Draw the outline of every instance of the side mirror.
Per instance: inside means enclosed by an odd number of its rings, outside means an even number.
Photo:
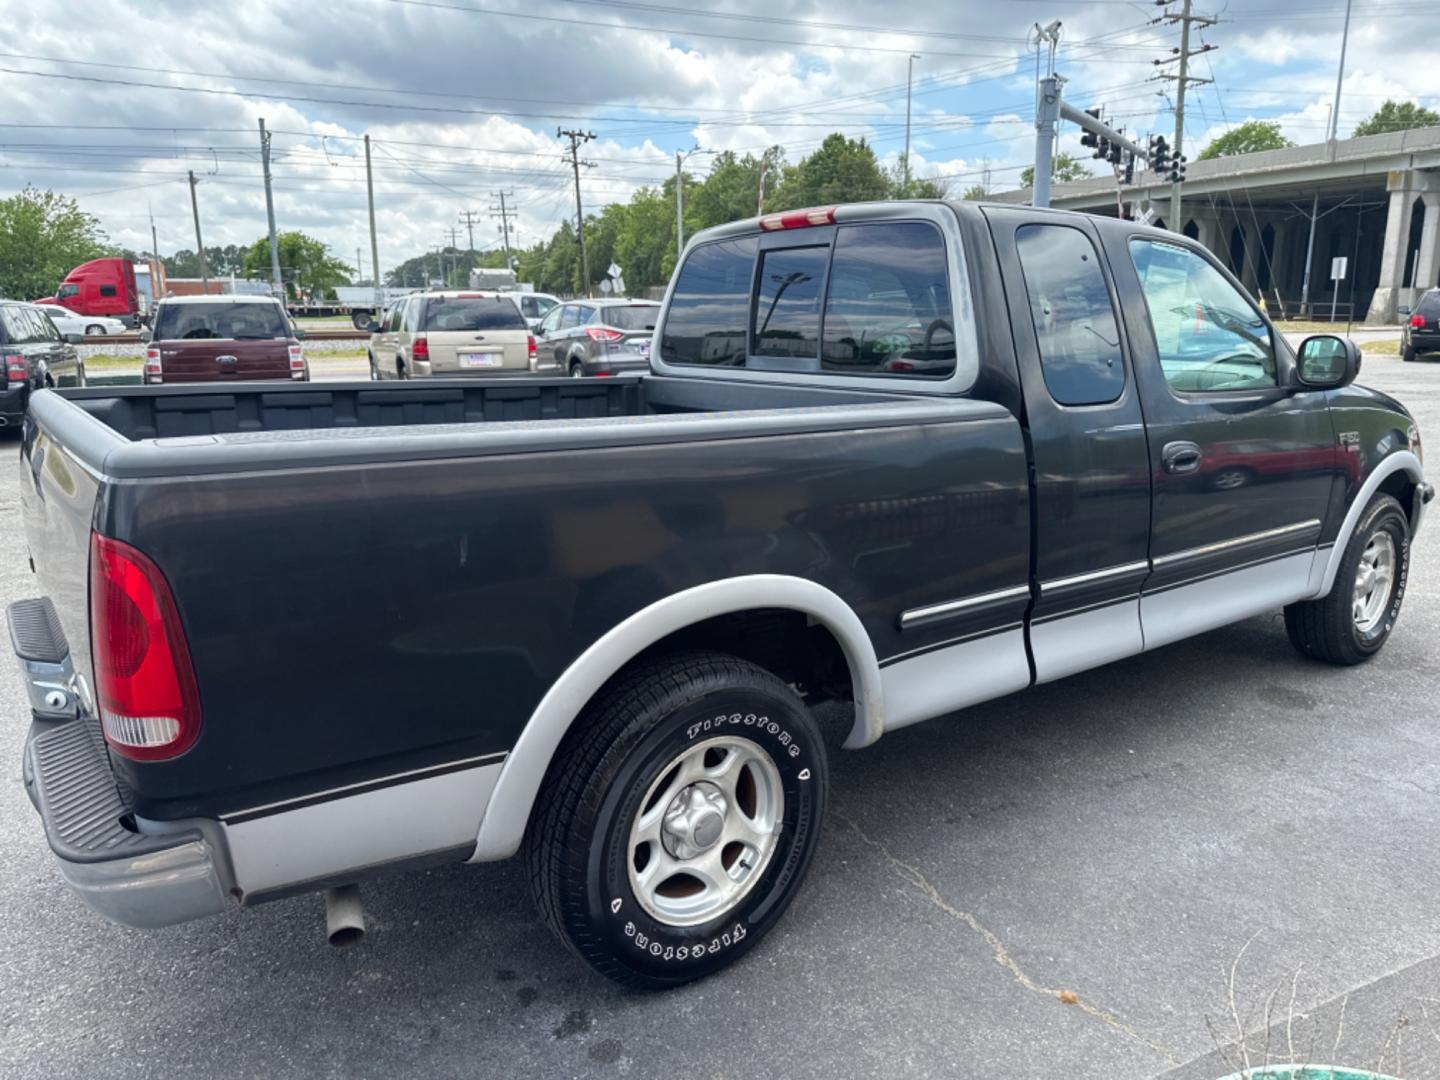
[[[148,343],[152,338],[152,332],[148,327],[139,331],[139,340],[143,343]]]
[[[306,336],[306,331],[297,327],[292,329],[292,336],[297,340],[304,340]]]
[[[373,319],[371,319],[366,323],[365,330],[369,333],[379,333],[381,330],[381,324]]]
[[[1399,305],[1397,309],[1397,314],[1402,317],[1411,315],[1411,309],[1409,305]]]
[[[1361,364],[1360,350],[1351,339],[1330,335],[1317,335],[1305,339],[1298,350],[1297,377],[1302,389],[1333,389],[1350,384],[1358,375]]]
[[[84,335],[71,332],[64,334],[64,339],[68,344],[77,345],[84,343]]]
[[[546,332],[543,326],[539,325],[536,325],[533,330],[534,337],[541,338],[546,337]]]

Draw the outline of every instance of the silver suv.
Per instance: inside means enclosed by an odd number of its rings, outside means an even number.
[[[551,309],[535,331],[539,357],[573,377],[614,375],[623,372],[648,370],[653,333],[660,305],[653,301],[619,298],[569,300]]]
[[[383,323],[373,323],[368,355],[372,379],[475,376],[492,377],[519,376],[545,370],[545,365],[537,365],[536,342],[514,300],[506,293],[463,290],[417,293],[402,299],[386,312]]]

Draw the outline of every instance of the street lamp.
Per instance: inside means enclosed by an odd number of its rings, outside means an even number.
[[[677,264],[684,245],[683,210],[683,186],[682,163],[695,154],[714,154],[718,151],[703,149],[697,146],[686,152],[676,151],[676,193],[677,215]]]
[[[907,63],[907,96],[905,134],[904,167],[903,171],[907,197],[911,177],[910,162],[911,118],[911,102],[913,78],[913,61],[922,58],[916,54],[910,54]]]

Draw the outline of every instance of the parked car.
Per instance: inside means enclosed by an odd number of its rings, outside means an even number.
[[[106,316],[83,316],[57,305],[44,305],[39,308],[55,325],[62,335],[71,334],[79,334],[83,336],[116,335],[125,333],[128,328],[122,320]]]
[[[18,424],[25,414],[32,392],[45,387],[85,386],[85,371],[74,344],[82,340],[79,334],[62,335],[49,319],[44,308],[30,303],[0,300],[0,361],[6,378],[0,386],[0,428]]]
[[[368,355],[371,379],[405,379],[435,376],[514,377],[537,372],[535,340],[517,306],[506,293],[448,290],[415,294],[401,301],[387,311],[384,324],[372,323]]]
[[[1414,361],[1418,355],[1431,352],[1440,352],[1440,288],[1433,288],[1424,293],[1411,311],[1401,308],[1401,314],[1406,318],[1401,341],[1401,356],[1404,361]]]
[[[1353,342],[1321,334],[1293,349],[1207,249],[1183,236],[1118,219],[1028,208],[914,201],[812,209],[719,226],[691,239],[656,322],[651,371],[637,378],[343,386],[99,388],[36,393],[20,453],[22,515],[40,594],[8,612],[33,711],[22,773],[63,876],[91,906],[122,923],[152,927],[324,888],[334,940],[361,934],[356,881],[404,867],[524,857],[543,920],[593,968],[628,987],[672,987],[725,967],[774,929],[805,878],[826,814],[829,752],[812,712],[823,701],[849,708],[848,748],[858,751],[896,729],[1280,608],[1293,646],[1313,660],[1356,665],[1382,650],[1402,613],[1412,540],[1432,497],[1415,422],[1396,400],[1352,384],[1361,360]],[[1299,466],[1254,487],[1205,483],[1202,463],[1244,445]],[[1192,377],[1198,335],[1222,374],[1197,393],[1170,382]],[[449,298],[430,295],[411,314],[420,328]]]
[[[573,377],[604,376],[646,370],[660,305],[652,301],[617,298],[567,301],[554,307],[542,320],[536,332],[539,354],[553,359],[553,366]]]
[[[300,341],[304,334],[293,325],[280,301],[268,296],[221,296],[167,297],[157,305],[152,328],[140,334],[147,343],[143,379],[150,384],[276,380],[309,381],[309,367]]]
[[[130,329],[139,323],[143,305],[132,261],[126,258],[108,257],[88,261],[77,266],[68,273],[53,296],[42,298],[37,303],[63,307],[82,316],[111,316],[119,319]]]
[[[549,294],[533,292],[524,293],[513,292],[509,293],[519,307],[530,329],[534,331],[546,314],[561,301],[558,298]]]

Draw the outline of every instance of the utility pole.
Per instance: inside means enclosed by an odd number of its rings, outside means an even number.
[[[361,249],[358,245],[356,250],[357,260],[357,279],[363,279],[363,267],[361,255]]]
[[[283,301],[284,293],[281,275],[271,182],[270,163],[271,135],[266,131],[264,118],[259,118],[259,125],[263,180],[266,200],[273,293]]]
[[[595,133],[557,128],[557,138],[564,137],[570,139],[569,162],[573,165],[577,214],[577,231],[582,279],[580,291],[589,298],[591,289],[584,233],[584,219],[579,175],[579,171],[582,164],[588,167],[595,167],[593,162],[582,162],[577,155],[579,146],[596,138]]]
[[[501,222],[502,239],[506,260],[506,267],[511,269],[512,257],[510,240],[511,227],[509,221],[510,210],[507,206],[506,199],[514,196],[513,192],[495,191],[491,195],[499,200],[498,207],[493,204],[490,208],[492,219],[498,212]]]
[[[763,156],[760,163],[759,173],[757,203],[757,216],[762,215],[765,194],[766,162]]]
[[[451,261],[451,269],[450,276],[447,280],[447,286],[458,276],[458,258],[459,254],[458,243],[458,229],[452,226],[447,232]]]
[[[1341,95],[1345,64],[1351,13],[1351,0],[1347,0],[1342,42],[1334,103],[1331,113],[1331,120],[1328,138],[1333,141],[1337,138]]]
[[[1038,207],[1049,207],[1053,165],[1053,153],[1056,130],[1060,117],[1063,80],[1055,74],[1054,63],[1062,23],[1056,19],[1045,27],[1035,26],[1035,44],[1037,52],[1037,70],[1039,65],[1039,54],[1045,43],[1049,42],[1049,58],[1045,77],[1038,82],[1035,120],[1036,136],[1033,170],[1032,205]]]
[[[466,226],[469,246],[468,249],[470,253],[474,254],[473,225],[476,211],[467,210],[461,211],[460,220]]]
[[[911,178],[910,157],[911,125],[911,104],[913,77],[913,61],[922,57],[915,54],[910,54],[907,63],[907,88],[906,107],[905,144],[903,162],[903,174],[907,195]]]
[[[375,293],[374,298],[377,316],[382,305],[382,290],[378,268],[378,249],[375,218],[373,179],[371,165],[370,137],[366,133],[364,140],[370,240]]]
[[[1208,44],[1194,51],[1190,50],[1190,35],[1192,23],[1203,27],[1214,25],[1218,20],[1214,17],[1192,14],[1192,0],[1183,0],[1180,14],[1168,13],[1163,17],[1166,22],[1181,24],[1181,43],[1178,53],[1166,60],[1155,62],[1160,64],[1178,60],[1178,73],[1158,76],[1163,80],[1176,81],[1176,117],[1172,159],[1176,167],[1172,172],[1170,204],[1167,213],[1167,222],[1171,231],[1179,233],[1183,231],[1182,196],[1184,117],[1186,86],[1207,84],[1213,80],[1194,77],[1188,74],[1189,57],[1213,50],[1215,46]],[[1169,0],[1156,0],[1159,7]]]
[[[202,290],[204,294],[208,294],[208,267],[202,240],[196,189],[198,182],[192,169],[188,174],[197,245],[202,277]]]

